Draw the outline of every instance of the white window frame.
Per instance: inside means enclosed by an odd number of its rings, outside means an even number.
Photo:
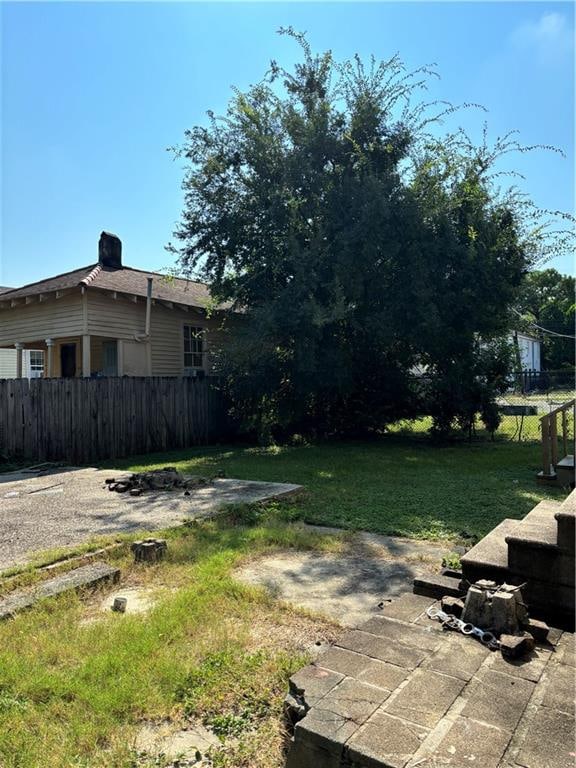
[[[205,366],[204,364],[206,352],[206,329],[200,325],[189,323],[184,323],[182,327],[183,365],[184,372],[189,371],[204,370]]]

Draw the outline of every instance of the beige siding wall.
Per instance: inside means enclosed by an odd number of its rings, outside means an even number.
[[[53,350],[53,376],[60,376],[60,347],[66,343],[76,343],[76,370],[78,376],[82,375],[82,335],[87,332],[91,337],[91,373],[102,370],[102,342],[107,339],[123,340],[124,373],[128,375],[146,375],[146,343],[136,341],[135,336],[144,334],[146,302],[142,297],[135,302],[118,294],[117,299],[111,294],[88,288],[84,299],[80,291],[66,296],[0,311],[0,344],[12,345],[16,342],[30,343],[49,338],[56,340]],[[187,311],[154,303],[151,314],[151,346],[152,374],[159,376],[177,376],[185,374],[183,328],[185,324],[206,328],[204,368],[209,373],[212,368],[211,352],[218,343],[221,322],[220,318],[207,318],[192,308]]]
[[[88,322],[88,334],[109,338],[116,338],[133,339],[135,334],[143,334],[145,329],[145,300],[139,298],[137,304],[125,297],[119,295],[115,300],[111,294],[88,289],[87,294]]]
[[[172,376],[184,374],[184,353],[183,328],[185,324],[206,328],[204,364],[204,369],[209,373],[211,369],[211,349],[215,347],[217,336],[217,330],[220,324],[220,319],[204,317],[192,310],[188,312],[176,309],[172,310],[156,305],[152,308],[151,323],[152,351],[152,367],[154,375],[161,375]]]
[[[17,342],[32,342],[52,338],[76,335],[82,333],[82,300],[79,288],[77,292],[65,295],[58,299],[49,296],[45,301],[40,302],[36,300],[27,305],[23,304],[12,308],[0,309],[0,345],[12,345]]]

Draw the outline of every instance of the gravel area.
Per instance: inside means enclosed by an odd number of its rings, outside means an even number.
[[[227,504],[256,502],[288,494],[301,489],[298,485],[229,479],[217,479],[211,485],[191,490],[189,496],[185,496],[182,490],[155,492],[147,492],[138,498],[109,491],[104,483],[105,478],[123,475],[126,471],[102,470],[90,468],[62,468],[38,473],[22,471],[0,475],[0,570],[27,562],[34,553],[43,550],[81,544],[93,537],[131,531],[148,531],[179,524],[185,520],[202,517]]]

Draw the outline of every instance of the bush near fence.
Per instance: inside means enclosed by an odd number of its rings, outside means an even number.
[[[63,461],[80,464],[157,451],[163,451],[213,443],[228,439],[234,434],[234,427],[227,415],[228,407],[224,397],[217,387],[218,381],[212,378],[126,377],[110,379],[22,379],[0,380],[0,457],[41,461]]]
[[[576,397],[575,373],[569,370],[543,372],[525,371],[511,377],[509,390],[497,400],[501,421],[495,434],[495,438],[525,442],[539,442],[541,438],[541,417]],[[387,432],[396,433],[411,434],[415,436],[426,434],[432,427],[432,419],[424,415],[418,418],[402,420],[388,428]],[[489,439],[491,436],[479,419],[476,424],[475,437]],[[425,374],[414,378],[414,388],[419,390],[421,383],[430,378]],[[574,435],[574,418],[569,412],[566,416],[570,435]]]

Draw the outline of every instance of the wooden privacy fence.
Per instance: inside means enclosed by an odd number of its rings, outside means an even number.
[[[177,449],[216,442],[231,436],[233,429],[227,414],[225,398],[215,387],[215,380],[210,378],[125,377],[94,379],[22,379],[0,380],[0,456],[48,461],[64,461],[81,464],[136,454]]]

